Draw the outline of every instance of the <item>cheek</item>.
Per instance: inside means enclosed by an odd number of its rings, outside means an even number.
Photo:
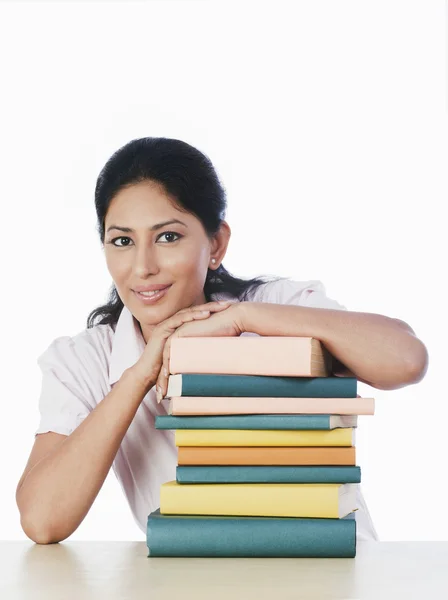
[[[173,273],[180,277],[187,277],[198,279],[202,277],[203,271],[207,269],[207,254],[203,251],[187,250],[178,254],[169,261],[169,266]]]
[[[184,254],[175,261],[170,271],[177,284],[177,291],[186,305],[191,305],[202,292],[207,273],[208,262],[207,261],[207,253],[196,251],[194,253]]]
[[[112,273],[114,270],[114,262],[106,252],[105,259],[107,268],[110,273]]]
[[[115,279],[119,278],[121,272],[125,270],[126,266],[125,265],[125,261],[117,259],[117,257],[113,257],[110,255],[106,255],[106,262],[107,268],[109,272],[112,276]]]

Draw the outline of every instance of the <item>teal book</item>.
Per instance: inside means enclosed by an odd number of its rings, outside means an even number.
[[[261,430],[331,430],[337,428],[348,428],[357,427],[357,415],[294,414],[270,414],[248,415],[226,415],[192,416],[157,415],[155,421],[155,429],[216,429]]]
[[[251,397],[293,397],[316,398],[357,398],[357,379],[348,377],[296,377],[241,375],[195,374],[176,374],[169,376],[166,397],[192,396]]]
[[[230,483],[361,483],[361,470],[359,466],[253,466],[240,465],[242,466],[176,466],[176,482],[185,484]]]
[[[159,508],[147,517],[147,537],[148,557],[268,557],[353,558],[356,554],[356,520],[353,512],[341,519],[272,517],[245,517],[190,515],[161,515]]]

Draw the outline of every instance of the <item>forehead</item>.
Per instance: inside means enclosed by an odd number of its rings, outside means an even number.
[[[172,225],[195,235],[207,235],[203,224],[195,214],[188,212],[177,204],[173,198],[169,196],[161,185],[153,182],[141,182],[120,190],[112,200],[107,211],[103,224],[106,234],[114,226],[124,232],[133,233],[140,231],[157,231],[163,227]],[[172,224],[167,222],[176,219],[183,224]]]
[[[165,202],[171,204],[175,204],[175,199],[167,193],[163,185],[157,182],[149,181],[141,181],[143,182],[134,183],[121,188],[114,196],[111,203],[120,204],[124,202],[137,201],[153,201]]]
[[[181,214],[187,219],[189,215],[176,203],[175,199],[166,192],[162,185],[156,182],[144,181],[124,187],[113,197],[107,210],[106,219],[125,217],[132,218],[133,214],[136,218],[142,218],[143,216],[151,218],[158,218],[158,216],[177,215]]]

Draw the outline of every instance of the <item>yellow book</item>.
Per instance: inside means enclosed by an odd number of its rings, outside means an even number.
[[[175,442],[176,446],[266,446],[311,446],[316,447],[355,446],[355,428],[339,428],[331,430],[243,430],[231,429],[227,430],[199,429],[179,429],[175,431]]]
[[[174,480],[161,485],[160,506],[160,514],[197,515],[256,516],[279,517],[336,518],[342,518],[357,509],[356,494],[356,484],[338,484],[254,483],[220,484],[179,484]]]

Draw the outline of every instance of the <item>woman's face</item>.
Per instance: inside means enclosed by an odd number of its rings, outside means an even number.
[[[204,303],[205,299],[203,288],[208,268],[217,268],[224,257],[230,235],[229,227],[225,222],[213,240],[209,239],[199,219],[190,213],[181,212],[169,198],[161,185],[154,182],[145,181],[121,190],[112,200],[105,218],[105,233],[104,248],[107,266],[122,301],[139,322],[146,343],[154,326],[183,308]],[[134,290],[137,286],[146,286],[151,284],[169,285],[163,296],[153,304],[146,304]],[[119,227],[128,228],[133,231],[121,231]],[[210,262],[213,257],[217,259],[215,265]],[[166,223],[175,219],[180,222]]]

